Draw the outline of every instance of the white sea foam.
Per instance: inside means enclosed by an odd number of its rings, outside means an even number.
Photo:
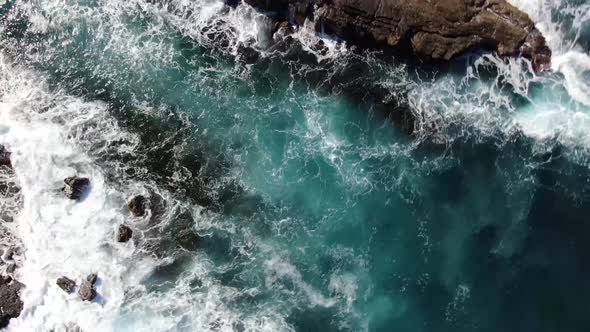
[[[324,296],[321,292],[306,282],[301,274],[294,265],[279,257],[274,257],[266,261],[265,260],[266,278],[265,282],[267,287],[272,288],[281,287],[276,284],[284,278],[292,282],[307,299],[312,306],[331,307],[337,303],[336,299]]]
[[[423,82],[410,90],[409,103],[418,115],[419,135],[442,142],[452,140],[458,136],[470,135],[470,127],[483,137],[492,137],[521,130],[530,137],[536,138],[554,136],[562,143],[572,147],[589,144],[584,135],[577,135],[588,130],[587,121],[580,121],[590,110],[590,58],[578,44],[582,29],[590,22],[590,8],[588,3],[569,7],[565,1],[541,1],[513,0],[512,3],[529,14],[545,37],[553,53],[552,64],[553,73],[538,75],[534,73],[529,62],[523,59],[503,59],[493,55],[482,55],[470,63],[464,75],[451,74],[442,76],[432,82]],[[515,94],[528,104],[524,107],[514,104]],[[489,68],[496,70],[496,77],[489,78]]]
[[[12,152],[12,161],[23,198],[23,207],[16,219],[16,232],[26,248],[25,259],[18,272],[18,279],[26,285],[22,295],[25,307],[20,317],[10,324],[10,329],[17,331],[61,328],[71,320],[85,330],[96,328],[108,330],[112,320],[124,298],[124,281],[128,265],[128,260],[133,252],[133,244],[118,246],[112,245],[115,227],[126,218],[120,212],[121,204],[125,198],[107,186],[101,172],[83,152],[68,142],[68,135],[74,135],[80,123],[99,116],[104,110],[102,103],[86,103],[74,98],[51,96],[33,73],[19,72],[2,60],[0,87],[2,94],[0,102],[0,120],[8,129],[0,138]],[[55,280],[63,274],[78,281],[94,271],[102,278],[97,290],[100,296],[94,303],[86,303],[76,299],[75,295],[68,296],[55,285]],[[78,204],[65,198],[59,191],[63,178],[76,174],[92,178],[92,191],[84,201]],[[51,103],[65,113],[77,112],[76,122],[63,125],[51,122],[53,110],[41,111]]]

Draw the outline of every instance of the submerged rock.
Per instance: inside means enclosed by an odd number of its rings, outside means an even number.
[[[0,329],[7,326],[11,318],[15,318],[19,316],[23,308],[23,303],[20,298],[19,293],[23,285],[17,281],[14,280],[10,277],[4,276],[0,276]]]
[[[2,145],[0,145],[0,166],[5,166],[11,168],[12,168],[11,159],[11,152],[10,152]]]
[[[128,203],[128,207],[132,214],[137,217],[140,217],[145,215],[148,204],[148,200],[143,196],[141,195],[137,195],[132,198]]]
[[[120,225],[118,229],[117,236],[117,242],[124,243],[128,241],[131,239],[133,231],[132,233],[132,229],[125,225]]]
[[[90,188],[90,181],[88,178],[75,176],[73,177],[69,177],[64,180],[65,184],[62,190],[67,198],[74,200],[81,200]]]
[[[242,44],[239,44],[237,50],[238,56],[240,60],[246,64],[253,64],[257,62],[259,58],[259,52],[255,49],[253,47]]]
[[[94,285],[96,282],[98,277],[96,273],[92,273],[87,276],[86,281],[87,281],[92,285]]]
[[[57,285],[63,290],[67,293],[70,294],[74,292],[76,285],[75,281],[72,280],[64,276],[63,276],[59,278],[58,278],[56,282]]]
[[[68,323],[65,327],[65,332],[82,332],[82,330],[77,324],[73,323]]]
[[[81,284],[78,293],[80,297],[83,301],[91,301],[95,298],[97,294],[94,288],[93,289],[93,284],[87,280],[83,280]]]

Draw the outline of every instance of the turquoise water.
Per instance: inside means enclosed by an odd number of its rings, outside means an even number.
[[[169,215],[161,237],[136,248],[142,255],[171,258],[142,280],[146,299],[168,299],[176,284],[191,285],[183,300],[214,291],[189,273],[200,259],[209,262],[205,273],[214,283],[236,291],[222,300],[224,307],[242,317],[254,316],[261,329],[266,319],[284,322],[280,329],[303,331],[585,331],[588,324],[588,245],[588,153],[584,134],[588,105],[571,95],[559,73],[537,79],[516,59],[507,64],[493,58],[465,57],[439,73],[382,55],[350,50],[329,40],[324,51],[305,51],[313,37],[298,34],[299,40],[271,43],[262,32],[246,29],[247,24],[266,22],[264,17],[242,6],[229,10],[214,2],[171,2],[166,6],[137,0],[123,4],[112,1],[8,2],[0,13],[3,27],[0,49],[14,62],[45,75],[50,89],[86,100],[106,102],[108,114],[124,129],[140,137],[139,149],[124,155],[96,147],[89,152],[112,181],[145,181],[171,192],[175,200],[203,208],[198,216],[183,211]],[[252,328],[237,320],[228,325],[214,319],[199,323],[180,309],[162,314],[179,318],[168,330],[242,330]],[[133,330],[142,316],[129,299],[111,325],[113,330]],[[246,64],[236,51],[239,43],[251,43],[263,53],[255,64]],[[416,135],[409,135],[398,119],[408,112],[418,116]],[[189,224],[200,240],[185,242],[180,232]],[[548,124],[562,124],[556,117],[566,122],[555,133]],[[576,45],[588,47],[583,35]]]

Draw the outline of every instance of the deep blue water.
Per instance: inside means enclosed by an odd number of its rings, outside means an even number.
[[[139,150],[129,155],[110,155],[99,149],[94,156],[114,183],[125,178],[152,182],[174,193],[175,199],[203,207],[208,222],[180,213],[171,217],[165,238],[145,246],[146,254],[175,257],[174,263],[161,266],[143,281],[147,291],[166,298],[166,283],[179,283],[195,260],[205,257],[211,262],[208,274],[217,283],[237,290],[237,295],[224,300],[227,307],[246,316],[271,312],[285,320],[286,327],[299,331],[586,331],[590,325],[590,280],[588,235],[589,187],[588,151],[582,136],[578,142],[563,132],[542,136],[531,134],[529,118],[559,102],[566,111],[587,112],[589,107],[569,96],[558,73],[536,81],[525,71],[519,79],[530,87],[522,94],[503,68],[475,63],[476,58],[465,58],[439,71],[364,51],[338,51],[321,61],[297,41],[279,43],[276,53],[261,42],[255,46],[267,51],[253,64],[247,64],[234,52],[238,37],[208,34],[202,27],[219,25],[233,31],[236,17],[260,17],[244,8],[216,13],[212,21],[199,21],[208,5],[198,3],[190,14],[137,0],[122,5],[114,1],[30,2],[5,3],[0,15],[3,27],[0,50],[16,63],[46,75],[50,89],[88,100],[101,100],[108,104],[108,112],[124,129],[140,136]],[[171,243],[184,241],[175,226],[192,225],[200,237],[199,245],[189,248],[198,254],[179,254]],[[424,128],[409,136],[402,120],[407,112],[418,116]],[[194,330],[189,315],[172,330]],[[126,319],[124,315],[113,324],[113,330],[125,330]],[[50,28],[40,29],[38,15],[46,19]],[[207,287],[194,287],[193,292],[208,293]],[[586,33],[578,42],[587,47]]]

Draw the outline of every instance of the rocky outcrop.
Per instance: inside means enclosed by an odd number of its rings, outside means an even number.
[[[74,292],[76,285],[75,281],[72,280],[64,276],[61,277],[56,280],[57,287],[58,286],[67,293],[70,294]]]
[[[90,181],[88,178],[73,176],[74,177],[69,177],[64,180],[65,186],[61,189],[67,198],[78,201],[83,199],[88,192],[90,188]]]
[[[23,285],[20,283],[7,276],[0,276],[0,329],[7,326],[11,318],[15,318],[19,316],[23,308],[23,303],[20,299],[19,293]]]
[[[533,21],[525,14],[504,0],[314,0],[243,0],[256,7],[267,10],[284,12],[293,23],[298,23],[300,16],[315,17],[318,29],[360,46],[390,49],[437,60],[449,60],[468,51],[480,49],[494,51],[503,56],[513,56],[522,55],[531,58],[536,71],[540,71],[549,68],[551,53],[540,33],[535,29]]]
[[[120,225],[118,229],[117,236],[117,242],[124,243],[130,240],[132,236],[132,229],[125,225]]]

